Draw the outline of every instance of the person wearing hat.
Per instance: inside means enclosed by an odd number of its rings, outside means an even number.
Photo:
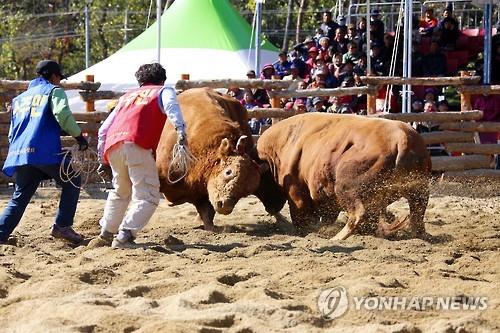
[[[371,44],[371,72],[379,76],[384,76],[388,75],[388,70],[389,64],[386,60],[383,55],[383,46],[382,42],[378,41],[373,41]]]
[[[265,79],[272,79],[272,76],[276,74],[276,72],[274,67],[272,64],[268,63],[269,64],[265,64],[262,69],[260,75],[260,79],[264,80]]]
[[[13,99],[11,122],[9,132],[9,151],[2,170],[7,176],[15,178],[15,188],[12,198],[0,217],[0,243],[9,242],[9,237],[20,221],[27,206],[42,180],[53,179],[62,189],[58,211],[50,234],[56,238],[60,238],[76,244],[81,242],[84,238],[72,228],[73,223],[80,192],[80,176],[73,176],[72,183],[61,180],[60,169],[61,163],[70,163],[63,159],[60,136],[62,130],[75,138],[78,144],[78,149],[82,151],[88,149],[88,144],[74,118],[69,108],[67,97],[63,89],[59,87],[61,80],[65,78],[58,63],[51,60],[44,60],[37,63],[36,70],[38,77],[30,82],[27,90]],[[73,171],[68,165],[70,172],[69,177]]]
[[[287,53],[283,51],[282,50],[279,54],[279,61],[273,65],[277,76],[278,75],[279,75],[281,79],[290,74],[290,68],[292,64],[290,61],[288,61]]]
[[[443,49],[450,50],[454,50],[456,47],[456,43],[458,39],[459,35],[458,24],[457,20],[453,17],[451,5],[448,5],[445,9],[443,13],[443,18],[438,24],[437,28],[435,29],[435,33],[438,39],[439,44]]]
[[[292,63],[290,67],[290,74],[284,77],[283,76],[283,80],[301,80],[299,69],[296,65]]]
[[[385,27],[383,22],[380,18],[380,13],[378,9],[373,9],[372,12],[371,16],[370,25],[371,41],[375,40],[383,42],[383,39],[385,31]]]
[[[322,97],[314,97],[312,100],[311,105],[312,103],[312,108],[309,109],[309,112],[326,112],[326,107],[325,109],[324,101]]]
[[[113,189],[109,193],[105,206],[103,216],[100,221],[101,229],[100,235],[92,241],[91,247],[109,245],[114,248],[131,248],[136,247],[134,241],[137,235],[146,225],[154,213],[161,198],[159,178],[155,160],[155,154],[166,120],[170,122],[177,132],[177,144],[187,152],[187,140],[184,120],[174,90],[163,85],[166,79],[166,70],[158,63],[148,63],[140,66],[135,75],[140,87],[128,92],[120,98],[114,112],[110,114],[99,129],[98,154],[100,164],[98,172],[104,174],[111,172],[113,177]]]
[[[269,104],[269,97],[267,91],[267,90],[259,88],[252,88],[251,91],[256,101],[263,105]],[[247,78],[250,79],[256,79],[256,74],[254,70],[249,70],[247,73]]]

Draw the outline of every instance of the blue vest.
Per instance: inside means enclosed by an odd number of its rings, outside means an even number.
[[[13,99],[12,108],[12,116],[9,134],[9,151],[3,167],[3,172],[10,177],[15,173],[16,167],[24,165],[42,165],[59,164],[62,160],[60,135],[61,129],[51,110],[50,104],[51,92],[56,86],[42,78],[36,78],[30,82],[28,90]]]

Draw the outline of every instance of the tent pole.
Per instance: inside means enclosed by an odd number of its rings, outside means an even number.
[[[492,41],[492,2],[493,1],[489,0],[489,2],[485,3],[483,20],[484,24],[485,33],[484,40],[484,59],[483,80],[483,84],[488,85],[491,83],[491,55],[492,51],[491,47]]]
[[[260,71],[260,55],[261,33],[261,23],[262,18],[261,15],[262,4],[264,0],[257,0],[256,3],[256,22],[255,37],[256,35],[255,42],[255,71],[257,75]]]
[[[161,64],[161,21],[162,7],[161,9],[162,4],[161,0],[157,0],[157,23],[158,27],[157,34],[157,62]]]

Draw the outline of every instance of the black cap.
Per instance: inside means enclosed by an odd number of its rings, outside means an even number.
[[[248,71],[247,71],[246,75],[249,76],[256,76],[256,72],[254,70],[250,70]]]
[[[60,76],[62,80],[67,78],[66,77],[62,72],[60,65],[56,62],[52,60],[42,60],[37,64],[36,69],[37,74],[48,77],[52,74],[56,74]]]
[[[323,102],[323,99],[319,97],[314,97],[312,101],[312,104],[315,105],[320,102]]]

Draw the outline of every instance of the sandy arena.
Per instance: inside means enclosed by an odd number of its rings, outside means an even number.
[[[123,250],[104,248],[71,247],[62,241],[52,239],[49,232],[58,202],[59,190],[39,189],[15,233],[19,240],[17,246],[0,245],[0,332],[7,332],[346,332],[500,332],[500,186],[484,183],[474,187],[451,184],[435,186],[425,219],[430,240],[408,239],[387,240],[356,235],[341,243],[328,240],[346,222],[343,214],[335,226],[325,226],[303,238],[289,233],[289,227],[266,214],[260,202],[254,196],[240,201],[232,215],[217,216],[215,222],[223,231],[211,233],[199,229],[194,220],[196,214],[193,206],[187,204],[172,208],[164,200],[149,224],[137,240],[145,249]],[[452,296],[488,297],[487,309],[480,311],[396,310],[356,310],[351,302],[345,315],[332,320],[323,319],[316,303],[321,289],[344,286],[350,296],[365,297],[388,296]],[[90,194],[83,192],[75,222],[76,229],[89,237],[99,234],[98,222],[105,202],[105,193],[96,190]],[[400,201],[389,208],[399,216],[406,216],[407,203]],[[10,191],[2,191],[0,208],[4,209],[10,197]]]

